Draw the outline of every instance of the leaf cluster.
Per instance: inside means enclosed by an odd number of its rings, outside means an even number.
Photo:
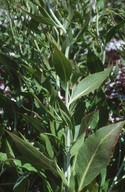
[[[118,9],[108,7],[108,4],[100,0],[95,4],[87,0],[83,1],[67,1],[19,0],[9,1],[5,2],[0,11],[1,16],[0,23],[1,26],[0,31],[0,190],[17,192],[24,191],[29,191],[58,192],[62,191],[77,192],[99,192],[116,190],[120,188],[121,192],[124,187],[124,158],[115,147],[118,141],[118,146],[125,150],[124,143],[124,132],[120,137],[121,140],[118,140],[120,134],[125,123],[124,121],[113,124],[110,124],[109,119],[110,106],[105,95],[105,83],[111,76],[112,64],[105,69],[106,44],[113,38],[122,38],[124,41],[124,30],[125,16],[122,7]],[[114,156],[117,168],[116,172],[112,174],[111,159],[115,150]],[[115,183],[115,175],[119,180]]]

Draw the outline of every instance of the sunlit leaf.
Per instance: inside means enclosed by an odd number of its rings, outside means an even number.
[[[29,163],[25,163],[22,167],[31,172],[37,172],[37,170]]]
[[[78,85],[76,85],[72,91],[72,93],[69,104],[70,104],[83,96],[87,95],[91,92],[92,92],[96,89],[100,87],[100,86],[108,76],[111,70],[111,68],[106,69],[105,71],[96,73],[93,74],[88,76],[78,83]]]
[[[119,135],[125,123],[125,121],[121,122],[119,122],[115,124],[109,125],[99,129],[93,134],[87,138],[85,142],[83,142],[83,143],[77,154],[76,159],[74,162],[73,169],[73,174],[76,175],[78,183],[78,190],[79,192],[83,190],[84,187],[91,183],[94,179],[101,171],[103,169],[108,165],[111,159],[113,152],[113,150],[118,140]]]
[[[7,157],[6,153],[0,152],[0,162],[4,162],[7,161],[8,158]]]

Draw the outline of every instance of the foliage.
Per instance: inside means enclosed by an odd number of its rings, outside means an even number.
[[[87,0],[83,1],[63,1],[21,0],[10,0],[5,2],[1,10],[0,33],[0,121],[0,191],[12,191],[16,192],[25,191],[61,192],[59,191],[79,192],[81,191],[86,192],[123,191],[124,187],[124,176],[125,172],[124,157],[120,150],[125,150],[124,143],[124,121],[111,124],[109,116],[110,108],[110,103],[107,99],[105,92],[105,83],[109,78],[113,79],[112,66],[113,64],[105,68],[106,58],[106,44],[113,38],[124,39],[124,32],[125,14],[121,6],[118,10],[115,6],[111,8],[101,0],[96,2]],[[124,62],[124,56],[122,51],[120,53]],[[112,174],[112,167],[116,167],[116,169]]]

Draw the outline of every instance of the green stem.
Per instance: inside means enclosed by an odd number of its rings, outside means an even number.
[[[68,110],[69,110],[69,82],[67,82],[66,90],[65,97],[65,103]]]
[[[99,18],[98,12],[97,11],[96,20],[96,28],[97,36],[99,36],[99,26],[98,22]]]
[[[10,26],[11,34],[12,32],[12,37],[15,43],[15,34],[13,24],[13,20],[11,16],[10,8],[10,4],[8,0],[7,2],[8,8],[9,12],[8,10],[8,14],[9,18],[8,16]]]
[[[105,64],[106,54],[106,52],[104,44],[102,42],[102,60],[103,66]]]
[[[65,176],[66,177],[68,184],[69,187],[70,185],[70,178],[71,174],[70,159],[70,146],[71,140],[70,142],[71,138],[70,127],[67,128],[66,137],[66,162],[65,169],[66,167]],[[65,101],[67,109],[69,110],[69,82],[67,82],[65,96]],[[66,38],[66,46],[65,55],[68,59],[69,56],[69,52],[70,48],[69,37],[67,33]]]
[[[61,98],[60,85],[60,81],[58,76],[56,76],[56,85],[59,98]]]
[[[98,12],[97,1],[95,0],[95,4],[96,16],[96,31],[98,38],[100,36],[99,31],[99,16]],[[104,44],[103,41],[101,45],[102,53],[103,53],[102,56],[102,62],[104,66],[105,63],[105,57],[106,53]]]
[[[65,176],[67,180],[68,184],[69,187],[70,185],[70,177],[71,173],[70,162],[70,141],[71,143],[70,138],[71,140],[70,135],[70,129],[68,126],[66,134],[66,156],[65,171]],[[65,98],[66,106],[69,111],[69,83],[67,83],[66,91]]]
[[[66,170],[65,174],[67,179],[68,185],[69,187],[70,185],[70,178],[71,174],[70,161],[70,129],[67,130],[66,141]]]
[[[95,4],[96,8],[95,6],[96,10],[96,31],[98,38],[99,36],[99,22],[98,24],[99,16],[98,11],[97,2],[95,0]]]
[[[69,55],[70,45],[68,33],[66,36],[66,46],[65,55],[68,59]]]
[[[41,52],[41,51],[36,40],[34,40],[34,42],[38,51]]]
[[[66,35],[66,31],[62,24],[60,22],[55,15],[51,7],[50,0],[46,1],[48,2],[48,8],[51,15],[55,21],[59,26]]]

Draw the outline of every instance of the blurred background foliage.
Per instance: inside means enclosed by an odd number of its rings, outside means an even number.
[[[61,191],[61,180],[54,175],[48,170],[39,171],[36,167],[27,162],[10,138],[5,130],[11,131],[17,135],[27,139],[31,145],[35,146],[40,151],[50,159],[56,159],[59,166],[63,169],[63,153],[65,153],[65,128],[71,123],[67,116],[69,115],[62,102],[65,101],[65,95],[66,87],[62,79],[59,83],[53,61],[55,46],[62,51],[71,62],[73,69],[70,82],[70,93],[75,83],[79,82],[89,74],[91,74],[102,71],[111,64],[113,65],[115,70],[111,74],[107,84],[87,96],[83,97],[70,109],[71,113],[70,117],[75,126],[79,125],[84,115],[89,114],[95,110],[91,123],[86,132],[86,137],[95,132],[98,128],[124,119],[124,113],[125,109],[124,102],[124,92],[125,80],[124,75],[120,82],[119,88],[115,80],[115,87],[112,88],[111,84],[117,76],[120,68],[122,74],[125,74],[124,46],[125,36],[125,8],[124,1],[83,0],[70,0],[64,1],[54,0],[50,1],[36,0],[7,0],[5,1],[0,1],[1,6],[0,11],[0,191],[28,192],[49,191]],[[117,144],[113,158],[105,173],[101,173],[93,183],[94,189],[91,185],[85,190],[92,192],[97,191],[97,185],[99,186],[98,191],[102,192],[115,191],[123,192],[125,187],[125,168],[124,157],[125,151],[124,130]],[[124,42],[121,45],[122,49],[118,49],[112,48],[107,51],[106,47],[114,38],[117,44],[120,39]],[[122,63],[122,67],[119,68],[119,59]],[[114,92],[118,94],[113,95]],[[117,182],[115,180],[117,175]]]

